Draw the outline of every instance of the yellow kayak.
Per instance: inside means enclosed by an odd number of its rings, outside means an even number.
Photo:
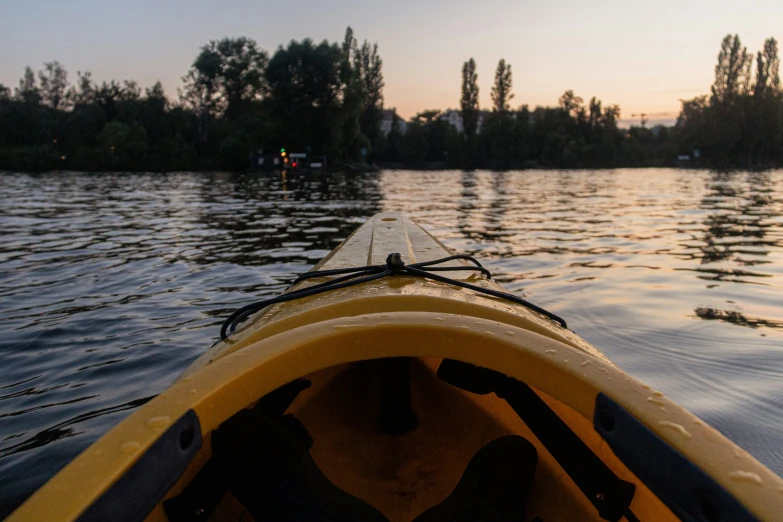
[[[483,268],[465,256],[455,256],[409,218],[397,213],[382,213],[366,222],[281,298],[236,313],[223,331],[228,336],[197,359],[177,381],[98,440],[19,507],[8,520],[394,520],[655,521],[678,520],[730,521],[783,520],[783,480],[701,420],[616,367],[601,352],[566,328],[563,320],[504,291]]]

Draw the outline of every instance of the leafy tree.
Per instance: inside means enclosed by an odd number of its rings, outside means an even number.
[[[577,120],[584,111],[583,100],[581,97],[575,95],[573,90],[567,90],[558,100],[560,106],[567,115]]]
[[[779,72],[780,60],[778,54],[778,47],[776,38],[770,38],[764,42],[764,50],[757,53],[757,64],[756,81],[754,87],[754,97],[761,98],[769,93],[776,94],[780,92],[780,79]]]
[[[749,165],[758,162],[766,163],[772,158],[779,157],[783,149],[783,99],[781,88],[779,72],[780,60],[778,56],[777,40],[770,38],[765,41],[763,50],[757,53],[756,81],[754,85],[752,99],[748,108],[748,143]]]
[[[493,103],[493,111],[504,113],[508,111],[510,107],[509,102],[514,96],[511,92],[512,84],[511,64],[506,64],[505,59],[501,59],[498,64],[495,75],[495,82],[491,92],[491,96]]]
[[[383,107],[383,93],[384,81],[382,71],[382,61],[378,52],[378,47],[377,43],[371,45],[365,40],[357,54],[357,62],[358,76],[362,85],[363,103],[360,121],[362,134],[372,141],[376,139],[380,129]]]
[[[11,92],[9,88],[1,84],[0,85],[0,101],[5,101],[10,100],[11,96]]]
[[[120,166],[127,166],[131,168],[138,168],[148,147],[146,131],[138,122],[128,125],[118,122],[109,122],[103,128],[96,138],[107,166],[114,168]]]
[[[413,118],[413,120],[423,125],[425,124],[429,124],[436,120],[440,115],[441,111],[432,109],[434,110],[427,110],[417,113]]]
[[[86,71],[83,75],[81,71],[77,71],[77,81],[76,85],[72,86],[69,93],[69,97],[74,105],[85,104],[89,104],[94,102],[96,98],[96,87],[92,80],[92,75],[90,71]]]
[[[347,27],[341,50],[340,69],[341,94],[343,119],[340,139],[342,151],[344,155],[342,159],[348,161],[358,159],[359,151],[359,145],[360,119],[363,108],[365,95],[361,78],[360,60],[358,54],[359,53],[353,31],[351,27]]]
[[[307,38],[301,42],[291,41],[286,48],[279,47],[266,67],[265,80],[268,85],[268,109],[273,118],[279,145],[292,150],[305,150],[308,146],[313,153],[326,154],[331,157],[340,157],[340,131],[343,122],[339,97],[341,89],[340,65],[343,54],[338,46],[325,41],[317,45]]]
[[[183,80],[186,84],[186,89],[195,89],[202,96],[207,95],[210,99],[203,104],[210,109],[219,107],[225,110],[228,118],[235,118],[248,108],[250,101],[260,99],[264,89],[264,70],[268,61],[268,54],[259,48],[254,40],[244,37],[212,40],[202,47],[187,76]]]
[[[19,86],[15,92],[14,98],[17,100],[30,105],[38,105],[41,101],[41,95],[40,90],[36,84],[35,75],[32,69],[28,65],[25,69],[22,79],[20,79]]]
[[[69,83],[67,79],[67,72],[58,61],[44,63],[44,70],[38,72],[38,76],[42,101],[46,105],[55,110],[66,109],[70,101]]]
[[[739,95],[748,91],[750,83],[750,69],[752,61],[752,57],[742,45],[738,35],[726,35],[723,39],[718,57],[718,62],[715,68],[715,79],[712,89],[712,104],[730,102]]]
[[[401,154],[400,152],[403,135],[400,129],[400,120],[395,111],[393,118],[390,131],[387,136],[388,146],[388,160],[394,162],[401,161]]]
[[[479,88],[477,82],[476,64],[474,58],[469,58],[471,59],[464,63],[462,69],[462,82],[460,106],[464,132],[469,139],[476,135],[477,130],[479,111]]]
[[[409,123],[406,133],[402,137],[400,143],[400,158],[406,166],[417,167],[421,166],[426,161],[429,151],[429,145],[422,124],[418,122]]]

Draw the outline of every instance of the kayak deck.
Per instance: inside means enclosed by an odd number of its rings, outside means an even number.
[[[472,458],[491,441],[508,434],[520,435],[533,444],[539,457],[525,520],[600,520],[595,494],[588,498],[562,464],[512,406],[513,396],[501,397],[498,392],[479,395],[443,381],[437,370],[448,359],[495,371],[504,378],[526,384],[618,479],[636,485],[629,509],[641,520],[677,520],[676,513],[700,516],[741,512],[741,519],[774,520],[783,509],[783,480],[687,411],[621,371],[586,341],[526,307],[433,281],[396,276],[366,284],[275,305],[248,320],[234,335],[210,348],[169,389],[142,407],[85,451],[11,515],[10,520],[72,520],[115,497],[121,483],[125,510],[147,512],[149,521],[168,519],[162,501],[182,495],[210,459],[212,433],[236,414],[289,383],[305,377],[312,382],[284,411],[300,420],[313,439],[310,455],[331,484],[379,509],[389,520],[409,520],[444,500],[454,489]],[[372,218],[315,268],[331,269],[383,263],[390,253],[401,252],[406,263],[444,258],[450,253],[420,227],[401,214],[385,213]],[[409,405],[416,418],[415,429],[392,435],[379,427],[382,382],[390,361],[406,361]],[[160,450],[177,453],[165,444],[168,436],[179,446],[181,466],[167,475],[164,489],[133,494],[138,484],[126,477],[143,474],[149,456]],[[210,520],[236,520],[245,509],[230,492],[222,496]],[[497,289],[496,283],[468,272],[453,272],[448,275]],[[617,422],[606,423],[601,414],[609,404]],[[634,435],[631,453],[621,434]],[[641,456],[654,454],[652,468]],[[707,482],[681,483],[687,477]]]

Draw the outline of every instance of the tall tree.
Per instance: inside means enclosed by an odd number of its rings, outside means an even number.
[[[728,35],[724,37],[718,57],[718,62],[715,68],[715,80],[712,87],[712,99],[713,103],[733,102],[738,95],[745,93],[749,90],[750,80],[750,69],[752,62],[752,56],[742,44],[738,35]]]
[[[559,105],[566,114],[571,117],[576,119],[583,110],[583,99],[575,94],[573,90],[567,90],[558,100]]]
[[[9,88],[1,84],[0,85],[0,100],[6,100],[10,99],[11,95],[11,92]]]
[[[377,138],[382,118],[383,104],[383,93],[384,81],[382,71],[382,61],[378,52],[378,43],[370,44],[365,40],[357,53],[359,78],[361,83],[363,96],[363,108],[360,120],[362,133],[372,142]]]
[[[617,123],[620,118],[621,112],[620,106],[616,104],[605,106],[601,120],[601,124],[606,131],[617,131]]]
[[[778,46],[776,38],[770,38],[765,41],[763,51],[757,52],[757,61],[756,82],[754,86],[754,96],[758,98],[762,98],[768,93],[776,93],[780,91],[780,79],[779,72],[780,60],[778,54]]]
[[[506,63],[504,59],[501,59],[498,64],[495,75],[495,81],[491,92],[491,96],[493,103],[493,110],[497,112],[504,113],[508,112],[510,107],[509,102],[515,96],[511,93],[512,85],[512,78],[511,65]]]
[[[77,71],[77,83],[71,87],[69,97],[74,105],[83,104],[90,104],[95,101],[96,87],[92,80],[92,74],[89,70],[83,73],[81,71]]]
[[[462,69],[462,82],[460,106],[464,132],[466,136],[470,139],[475,135],[477,131],[479,112],[479,89],[477,81],[476,62],[471,57],[468,61],[464,62]]]
[[[142,93],[142,89],[135,80],[124,80],[120,91],[119,98],[122,101],[136,101],[140,99]]]
[[[27,66],[16,90],[14,96],[16,100],[33,105],[38,105],[41,100],[40,88],[36,85],[35,75],[32,69],[28,66]]]
[[[69,83],[67,77],[67,73],[63,66],[57,61],[44,63],[44,70],[38,72],[38,76],[42,101],[46,105],[55,110],[64,109],[68,106],[70,99]]]
[[[342,104],[342,120],[340,140],[340,148],[343,154],[343,161],[350,161],[358,158],[358,146],[360,127],[360,119],[363,108],[364,93],[360,73],[357,43],[352,29],[349,25],[346,30],[341,49],[339,70],[340,80],[340,96]]]

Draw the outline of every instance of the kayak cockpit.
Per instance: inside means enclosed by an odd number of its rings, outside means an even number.
[[[211,438],[212,459],[187,486],[162,504],[169,520],[193,520],[185,515],[204,512],[214,520],[233,520],[244,513],[244,519],[268,520],[601,520],[599,509],[611,521],[639,509],[647,520],[677,520],[672,513],[645,488],[619,478],[603,459],[635,481],[605,446],[597,448],[600,458],[589,446],[566,448],[566,465],[585,467],[572,478],[531,429],[551,443],[563,443],[564,431],[597,444],[601,438],[584,433],[577,436],[560,416],[577,423],[576,429],[593,431],[591,423],[578,423],[579,415],[550,397],[543,398],[520,382],[530,395],[518,398],[510,387],[499,393],[525,403],[517,407],[538,406],[539,412],[522,411],[526,424],[506,399],[499,397],[491,380],[499,375],[468,364],[433,358],[387,358],[346,364],[324,370],[285,385],[222,424]],[[559,420],[559,426],[542,417],[541,408]]]

